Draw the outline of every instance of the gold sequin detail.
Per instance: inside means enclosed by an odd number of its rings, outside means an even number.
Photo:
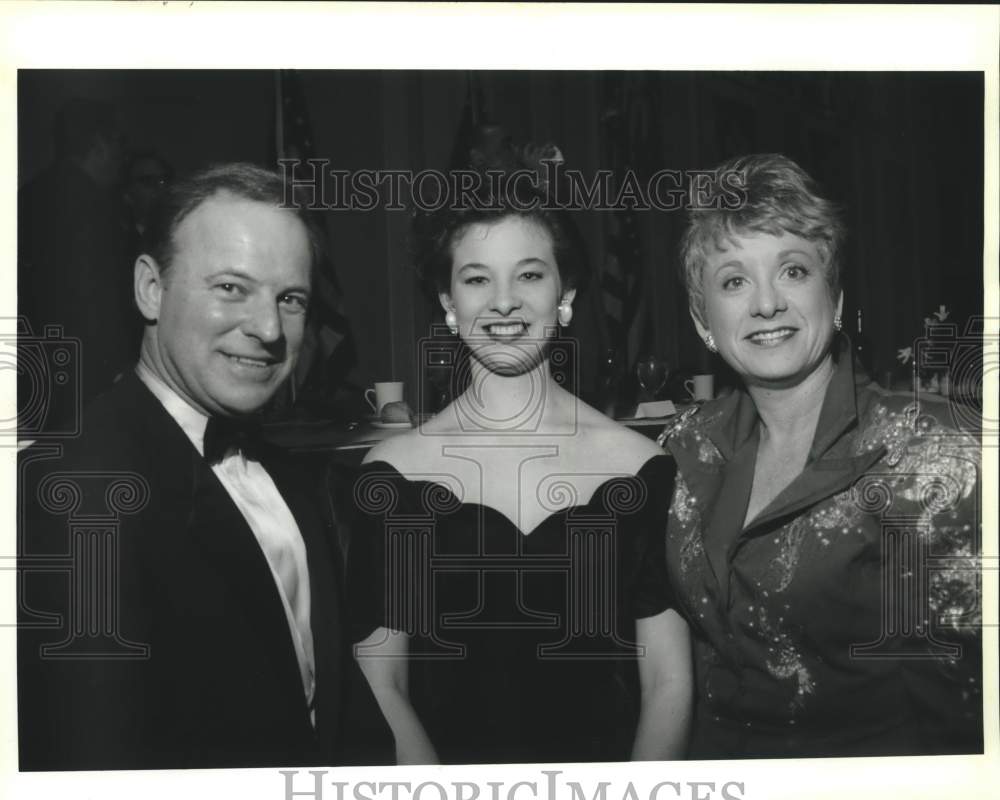
[[[765,665],[769,673],[778,680],[795,679],[797,685],[789,704],[789,710],[793,712],[803,708],[807,697],[815,691],[815,684],[810,672],[806,666],[799,651],[796,647],[790,634],[771,623],[763,606],[757,606],[757,622],[761,633],[768,642],[768,656]]]
[[[703,554],[701,535],[700,517],[695,498],[690,492],[682,477],[678,475],[669,514],[670,518],[675,524],[673,529],[683,531],[679,549],[680,555],[680,567],[682,574],[687,574],[691,567]]]

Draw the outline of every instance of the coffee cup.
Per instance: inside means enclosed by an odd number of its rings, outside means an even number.
[[[712,400],[714,397],[714,375],[710,374],[697,374],[684,382],[684,386],[687,391],[693,400],[697,402]]]
[[[393,381],[391,382],[378,382],[374,383],[374,388],[369,388],[365,391],[364,396],[366,401],[376,415],[380,415],[383,407],[388,403],[403,401],[404,382],[400,381]]]

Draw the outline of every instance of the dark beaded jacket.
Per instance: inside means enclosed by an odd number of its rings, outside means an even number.
[[[744,530],[743,524],[753,479],[760,424],[751,396],[739,390],[680,418],[660,437],[679,467],[667,532],[667,556],[671,582],[691,626],[694,639],[697,698],[691,757],[702,758],[849,756],[982,752],[980,540],[980,442],[947,400],[915,400],[855,380],[848,348],[843,348],[827,391],[806,467]]]

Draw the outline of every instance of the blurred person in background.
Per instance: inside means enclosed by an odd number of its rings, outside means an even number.
[[[173,179],[173,170],[166,160],[153,151],[139,151],[130,156],[124,172],[123,196],[130,213],[133,232],[137,239],[143,235],[148,225],[153,205]]]
[[[20,190],[18,208],[18,312],[38,336],[47,325],[62,325],[63,335],[81,340],[81,406],[109,387],[137,359],[141,325],[131,297],[131,254],[128,216],[120,195],[124,148],[124,141],[115,107],[102,101],[78,98],[68,102],[58,111],[53,125],[55,160]],[[52,408],[45,424],[56,429],[68,418],[79,414],[79,408]],[[21,409],[28,400],[22,393],[31,389],[31,383],[22,380]]]

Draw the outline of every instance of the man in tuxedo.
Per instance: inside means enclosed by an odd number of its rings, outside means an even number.
[[[282,206],[285,187],[279,177],[251,165],[216,167],[169,188],[155,213],[134,271],[134,298],[146,322],[139,364],[84,412],[81,436],[53,458],[27,451],[20,470],[29,491],[23,491],[19,625],[19,763],[24,770],[220,767],[251,767],[391,760],[391,754],[365,754],[363,745],[390,741],[363,679],[357,681],[341,630],[339,553],[307,478],[255,436],[254,419],[292,373],[303,337],[319,240],[303,212]]]

